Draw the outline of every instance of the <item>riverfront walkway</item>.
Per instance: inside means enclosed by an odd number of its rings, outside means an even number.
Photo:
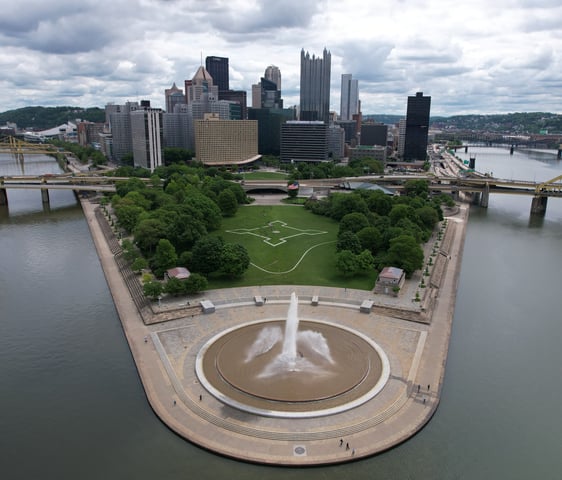
[[[244,460],[266,464],[311,465],[345,462],[384,451],[408,439],[428,422],[438,405],[444,376],[468,211],[468,206],[462,205],[458,213],[448,219],[448,232],[441,246],[447,252],[440,252],[431,281],[432,286],[419,306],[412,301],[411,294],[401,294],[403,305],[387,303],[389,299],[368,291],[308,286],[262,286],[208,291],[198,298],[190,298],[191,305],[161,305],[152,308],[154,318],[173,310],[172,320],[145,324],[121,271],[115,244],[108,243],[95,213],[96,206],[87,201],[81,201],[101,263],[149,402],[162,421],[181,436],[207,449]],[[364,404],[344,412],[323,417],[291,419],[266,417],[243,412],[226,405],[210,395],[199,382],[195,373],[195,358],[202,345],[219,332],[249,321],[285,318],[292,290],[299,295],[299,318],[323,320],[351,328],[373,339],[385,350],[390,364],[390,378],[380,393]],[[214,303],[215,313],[202,314],[198,304],[202,298]],[[363,300],[373,300],[374,307],[366,313],[360,311]],[[257,306],[253,296],[268,298],[264,306]],[[312,305],[311,298],[319,297],[318,305]]]

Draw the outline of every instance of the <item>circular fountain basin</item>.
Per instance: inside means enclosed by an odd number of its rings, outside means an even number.
[[[313,320],[303,320],[299,322],[295,357],[285,358],[282,348],[282,342],[277,342],[265,351],[258,354],[248,355],[256,339],[264,329],[281,329],[285,320],[263,320],[234,327],[211,338],[199,351],[196,363],[197,376],[208,391],[221,401],[235,408],[255,414],[277,417],[313,417],[333,414],[353,408],[370,400],[383,388],[389,376],[389,361],[382,348],[371,339],[357,331],[328,322]],[[326,344],[328,353],[316,347],[315,339],[321,337]]]

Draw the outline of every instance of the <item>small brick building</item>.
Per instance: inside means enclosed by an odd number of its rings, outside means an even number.
[[[397,296],[405,281],[405,274],[403,269],[390,266],[383,268],[379,275],[374,289],[374,293],[382,293]]]

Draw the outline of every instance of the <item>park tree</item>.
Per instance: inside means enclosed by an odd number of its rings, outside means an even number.
[[[361,244],[362,249],[368,249],[372,254],[376,254],[383,248],[384,242],[383,237],[378,228],[370,226],[364,228],[357,232],[357,236]]]
[[[131,270],[132,268],[133,272],[138,273],[142,270],[148,268],[148,264],[147,260],[143,257],[139,256],[132,262],[131,266]]]
[[[414,271],[423,268],[424,253],[421,247],[411,235],[401,235],[390,240],[390,246],[387,255],[386,260],[388,264],[403,269],[407,277],[410,278]]]
[[[118,206],[125,205],[132,205],[140,207],[144,210],[150,210],[152,207],[152,202],[144,195],[145,189],[141,190],[133,190],[128,192],[125,196],[121,197],[118,203]]]
[[[184,282],[187,280],[181,280],[177,278],[173,277],[167,280],[163,287],[164,292],[171,295],[175,297],[179,296],[185,293],[185,289]]]
[[[403,204],[395,204],[388,215],[390,219],[392,225],[396,225],[401,219],[406,218],[412,218],[414,214],[413,209],[409,205]]]
[[[426,180],[416,180],[412,179],[406,181],[404,185],[404,189],[407,196],[414,197],[419,197],[427,199],[429,195],[429,182]]]
[[[165,237],[167,228],[163,222],[154,218],[148,218],[140,221],[133,233],[136,243],[147,258],[153,254],[160,239]]]
[[[207,230],[202,220],[189,215],[180,215],[179,231],[177,238],[176,249],[179,251],[191,249],[197,241],[207,235]]]
[[[218,196],[218,204],[223,216],[227,217],[231,217],[235,215],[238,208],[238,203],[234,193],[229,189],[223,189]]]
[[[228,243],[223,245],[220,258],[221,260],[220,274],[227,277],[234,278],[241,277],[250,265],[250,257],[245,247],[239,244]]]
[[[366,214],[368,211],[367,205],[361,195],[354,193],[347,194],[339,193],[335,193],[330,196],[331,205],[330,212],[330,216],[339,222],[348,213],[358,212]]]
[[[189,150],[177,147],[166,147],[163,151],[163,159],[165,165],[170,165],[176,163],[186,163],[190,161],[193,156],[192,152]]]
[[[338,235],[336,246],[336,251],[340,252],[345,250],[350,251],[355,254],[358,254],[362,249],[361,243],[359,239],[356,234],[350,231],[345,231]]]
[[[124,228],[127,232],[131,232],[135,229],[140,215],[145,211],[142,207],[134,205],[123,203],[125,204],[119,203],[114,210],[119,222],[120,226]]]
[[[340,234],[347,231],[355,233],[359,232],[362,229],[369,226],[369,221],[367,217],[364,213],[356,212],[346,214],[340,221],[339,226],[339,232]]]
[[[369,195],[366,200],[367,205],[370,211],[379,215],[383,216],[387,216],[391,210],[393,205],[392,202],[392,198],[388,195],[381,191],[374,191],[369,193]]]
[[[188,187],[188,194],[183,204],[191,207],[193,212],[197,212],[201,215],[201,219],[204,223],[207,230],[212,231],[219,229],[222,221],[222,216],[220,208],[215,202],[205,195],[198,191],[195,187]]]
[[[357,268],[358,272],[368,272],[374,268],[375,260],[373,256],[369,250],[363,250],[360,254],[356,256]]]
[[[158,281],[151,280],[147,282],[143,285],[143,292],[145,296],[151,298],[152,300],[156,300],[162,294],[163,290],[163,285]]]
[[[395,227],[402,229],[404,233],[413,236],[418,243],[424,242],[428,239],[430,235],[430,231],[422,228],[419,224],[414,222],[408,218],[402,218],[396,223]]]
[[[416,215],[418,218],[421,226],[426,229],[431,231],[439,221],[439,217],[438,213],[435,208],[428,205],[420,208],[415,211]]]
[[[221,254],[224,244],[222,238],[215,236],[205,236],[197,241],[193,246],[191,260],[189,268],[204,275],[210,274],[219,270],[221,265]]]
[[[124,181],[118,181],[116,184],[116,193],[121,197],[125,197],[128,192],[135,191],[140,191],[146,188],[145,183],[139,178],[134,177]]]
[[[178,260],[178,266],[183,266],[181,267],[189,268],[190,265],[192,261],[192,252],[188,250],[185,250],[179,255]]]
[[[231,183],[228,187],[228,189],[232,191],[234,194],[238,203],[240,205],[248,203],[248,198],[242,186],[238,183]]]
[[[349,250],[343,250],[336,254],[336,268],[343,276],[348,277],[352,276],[357,272],[358,268],[357,255]]]
[[[197,273],[192,273],[184,282],[185,293],[190,294],[195,294],[205,290],[208,286],[208,281],[204,276]]]
[[[178,258],[175,248],[169,240],[165,239],[160,239],[156,248],[156,251],[150,262],[152,270],[157,277],[161,278],[167,270],[176,266]]]

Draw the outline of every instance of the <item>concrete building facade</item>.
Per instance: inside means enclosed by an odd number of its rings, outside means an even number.
[[[163,165],[163,122],[162,117],[163,113],[161,109],[146,107],[131,112],[131,125],[134,166],[146,168],[152,172],[157,167]]]
[[[329,160],[328,137],[328,125],[321,121],[290,121],[285,123],[281,127],[281,144],[280,161],[286,163],[291,163],[303,161],[310,162],[321,162]]]
[[[204,120],[195,120],[195,143],[197,160],[207,165],[240,165],[254,162],[260,158],[258,151],[258,126],[256,120],[222,120],[215,116],[207,116]]]
[[[109,119],[108,123],[111,134],[111,159],[117,162],[121,162],[124,156],[133,152],[131,125],[131,120],[130,113],[140,108],[138,102],[128,102],[123,105],[106,105],[106,115]]]
[[[200,66],[191,81],[186,83],[186,103],[190,104],[201,99],[202,96],[208,94],[217,99],[219,98],[219,88],[214,84],[214,80],[207,70],[204,67]]]

